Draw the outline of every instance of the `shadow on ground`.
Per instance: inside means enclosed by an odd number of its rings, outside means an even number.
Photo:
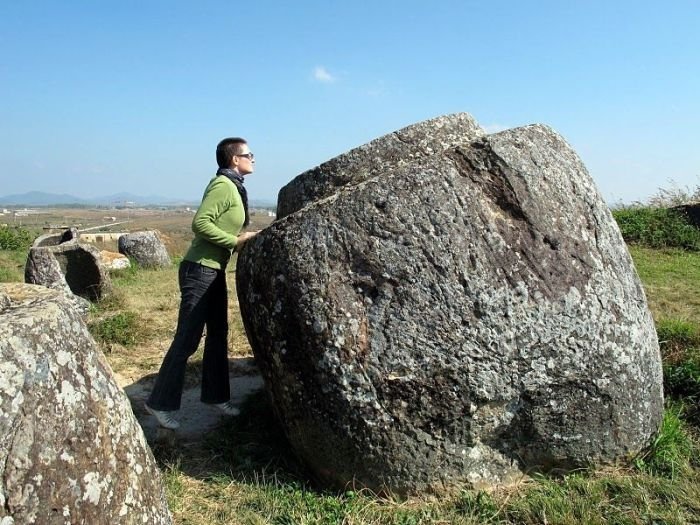
[[[209,479],[213,477],[226,476],[241,482],[274,483],[281,481],[294,481],[306,484],[309,478],[308,474],[295,457],[284,434],[275,417],[258,370],[252,358],[231,358],[229,367],[232,399],[241,410],[240,416],[234,417],[223,416],[219,410],[199,401],[200,389],[199,381],[192,381],[201,371],[201,362],[188,363],[186,387],[183,393],[181,409],[175,415],[181,425],[176,432],[159,427],[154,417],[145,411],[144,404],[152,388],[156,375],[150,374],[124,387],[135,415],[157,460],[162,467],[176,466],[180,471],[196,479]]]

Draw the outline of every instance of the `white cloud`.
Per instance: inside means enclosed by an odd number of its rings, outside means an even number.
[[[314,67],[313,75],[314,79],[319,82],[324,83],[332,83],[336,81],[336,77],[330,74],[325,68],[321,66]]]

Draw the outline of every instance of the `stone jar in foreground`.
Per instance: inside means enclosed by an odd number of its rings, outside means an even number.
[[[41,286],[24,284],[0,284],[0,522],[23,524],[171,524],[171,520],[158,468],[124,393],[116,384],[109,366],[97,349],[77,311],[68,304],[62,293]]]
[[[455,138],[452,132],[465,116],[450,116],[414,125],[397,133],[420,144],[423,135],[443,147],[404,160],[385,156],[375,143],[344,155],[357,160],[346,167],[342,158],[323,164],[347,174],[329,177],[313,169],[289,184],[306,191],[279,194],[319,196],[267,228],[240,251],[237,266],[237,286],[243,321],[277,413],[294,449],[321,479],[337,487],[350,483],[399,492],[423,491],[465,482],[475,485],[506,483],[525,472],[576,467],[627,459],[646,447],[657,430],[662,414],[662,383],[658,341],[642,287],[613,218],[577,155],[555,131],[539,124],[488,135],[478,128]],[[351,171],[356,163],[373,167],[372,177]],[[281,201],[277,208],[292,210],[296,204]],[[358,160],[363,151],[374,158]]]

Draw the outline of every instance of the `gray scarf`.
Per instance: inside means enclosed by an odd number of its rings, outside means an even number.
[[[244,186],[244,177],[234,170],[230,168],[218,168],[216,175],[223,175],[230,179],[235,185],[242,200],[245,214],[245,217],[243,227],[249,226],[250,220],[248,206],[247,192]]]

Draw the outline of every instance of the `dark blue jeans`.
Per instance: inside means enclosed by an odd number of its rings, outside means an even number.
[[[147,403],[153,409],[167,411],[180,409],[187,359],[195,352],[201,339],[205,325],[207,329],[203,354],[202,373],[201,400],[205,403],[221,403],[229,400],[230,394],[228,367],[228,306],[225,270],[217,270],[184,260],[179,266],[179,283],[181,297],[176,334],[160,368],[156,382]]]

